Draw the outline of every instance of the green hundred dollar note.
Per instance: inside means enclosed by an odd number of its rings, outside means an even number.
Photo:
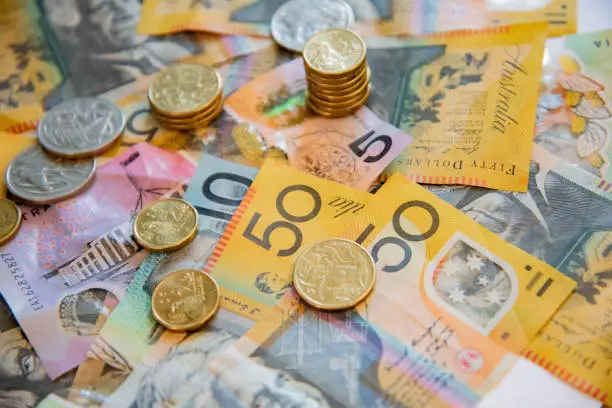
[[[141,361],[150,347],[167,340],[169,344],[174,344],[185,336],[181,334],[168,332],[155,321],[150,311],[150,298],[155,288],[164,277],[178,269],[203,269],[217,243],[254,178],[258,169],[231,163],[203,153],[198,168],[185,194],[184,198],[195,206],[199,214],[199,229],[196,239],[191,244],[180,250],[169,254],[152,254],[144,260],[127,291],[126,296],[119,304],[101,331],[89,354],[116,368],[128,371]]]
[[[135,33],[142,4],[137,0],[118,1],[114,0],[44,0],[38,1],[28,0],[23,2],[7,1],[0,4],[0,20],[2,65],[0,75],[0,129],[18,133],[34,128],[44,112],[64,100],[77,96],[94,96],[155,73],[174,61],[194,55],[207,56],[208,63],[219,63],[236,56],[251,52],[269,41],[244,37],[221,37],[203,34],[154,37]]]

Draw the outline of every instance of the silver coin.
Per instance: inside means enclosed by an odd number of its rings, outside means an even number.
[[[354,22],[354,12],[350,5],[344,0],[290,0],[277,9],[271,20],[271,28],[272,36],[279,45],[290,50],[301,52],[304,46],[310,37],[320,31],[331,28],[349,28]]]
[[[39,142],[46,150],[60,157],[75,158],[92,157],[103,153],[112,147],[114,143],[122,134],[125,124],[125,117],[119,108],[114,104],[104,99],[98,98],[77,98],[62,103],[49,111],[41,121],[37,130]]]
[[[34,204],[48,204],[64,200],[77,194],[89,185],[93,180],[96,164],[95,159],[89,159],[69,160],[53,156],[45,152],[40,146],[36,145],[24,151],[12,159],[6,170],[5,179],[8,190],[14,195],[26,202]]]

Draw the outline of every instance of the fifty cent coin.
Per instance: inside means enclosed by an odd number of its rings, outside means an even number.
[[[121,110],[114,104],[104,99],[98,98],[77,98],[62,103],[49,111],[41,121],[37,129],[38,139],[41,145],[48,151],[57,156],[69,158],[78,158],[91,157],[101,154],[110,149],[121,135],[125,126],[125,118]]]
[[[15,203],[7,199],[0,198],[0,246],[3,245],[12,239],[16,234],[21,226],[22,216],[20,209]]]
[[[349,28],[354,22],[355,17],[352,7],[344,0],[290,0],[277,9],[271,20],[271,32],[275,41],[283,47],[292,51],[301,52],[309,38],[320,31],[331,28]]]
[[[7,188],[12,194],[29,203],[36,204],[48,204],[58,202],[76,195],[90,185],[93,180],[96,164],[95,159],[70,160],[52,156],[45,152],[40,146],[36,145],[26,150],[14,157],[7,167],[5,177]]]
[[[201,271],[187,269],[175,272],[169,275],[161,281],[154,291],[151,302],[153,315],[160,324],[169,329],[178,331],[189,330],[196,330],[208,321],[218,310],[220,302],[220,290],[214,279]]]
[[[298,258],[294,267],[293,283],[297,292],[302,299],[313,307],[325,310],[339,310],[352,308],[368,296],[374,287],[375,279],[375,269],[373,260],[367,251],[360,245],[348,240],[337,238],[319,241],[307,249]]]
[[[133,236],[140,245],[150,251],[156,252],[177,250],[183,247],[193,240],[197,232],[198,224],[198,214],[196,209],[184,200],[171,198],[156,201],[150,204],[141,210],[136,217],[133,224]]]

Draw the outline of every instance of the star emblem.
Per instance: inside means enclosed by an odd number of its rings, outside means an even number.
[[[502,293],[496,288],[488,292],[485,297],[485,300],[489,303],[493,305],[501,305],[505,302],[506,298],[505,294]]]
[[[467,258],[467,264],[470,268],[471,269],[480,270],[484,264],[482,258],[477,255],[470,254]]]
[[[484,275],[482,275],[478,277],[477,283],[482,286],[486,286],[488,285],[490,281],[488,277]]]
[[[459,287],[455,287],[457,288],[452,289],[448,294],[449,299],[454,303],[465,303],[466,297],[465,292]]]
[[[462,262],[456,258],[452,258],[444,263],[443,270],[444,272],[450,276],[455,276],[464,266]]]

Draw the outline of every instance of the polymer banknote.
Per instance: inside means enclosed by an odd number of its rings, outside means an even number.
[[[536,143],[569,162],[605,180],[604,189],[612,190],[612,143],[610,143],[612,128],[610,119],[612,115],[608,104],[611,94],[609,89],[612,84],[612,58],[610,54],[612,35],[612,29],[597,32],[567,36],[548,43],[540,94],[538,103],[535,136]]]
[[[182,195],[186,183],[193,175],[195,167],[179,155],[167,152],[147,144],[139,144],[130,148],[124,153],[97,170],[95,180],[89,189],[77,197],[57,204],[37,207],[22,206],[24,222],[15,238],[0,250],[0,287],[5,298],[41,359],[49,376],[55,378],[81,363],[108,316],[124,294],[146,252],[136,244],[131,236],[131,218],[148,203],[164,196]],[[27,177],[41,177],[41,169],[34,164]]]
[[[433,192],[458,208],[487,228],[510,243],[543,260],[578,283],[576,290],[524,352],[524,356],[584,393],[609,404],[612,393],[610,378],[612,363],[609,352],[611,335],[607,317],[610,313],[610,285],[612,250],[612,195],[601,188],[604,181],[566,162],[537,145],[534,148],[529,187],[527,193],[510,193],[477,188],[432,187]],[[534,286],[541,285],[543,276],[536,273],[537,281]]]
[[[229,162],[203,153],[193,178],[189,183],[184,199],[193,204],[199,214],[198,234],[193,242],[184,248],[170,254],[153,254],[148,256],[140,266],[125,296],[100,332],[92,347],[90,355],[122,371],[130,372],[148,354],[150,349],[160,347],[157,343],[175,344],[185,336],[180,334],[168,332],[154,319],[151,313],[151,295],[161,280],[169,274],[181,269],[203,269],[233,215],[243,198],[257,173],[257,169]]]
[[[445,334],[434,333],[436,326],[425,330],[409,344],[391,335],[368,317],[354,311],[322,312],[309,308],[292,289],[283,297],[275,308],[243,337],[214,358],[176,394],[175,403],[177,407],[196,407],[212,400],[217,406],[274,406],[359,407],[435,407],[450,406],[463,407],[474,406],[480,397],[462,381],[467,375],[454,376],[448,365],[454,365],[455,355],[446,343]],[[405,310],[390,303],[394,316],[405,323],[411,320]]]
[[[480,333],[516,353],[522,352],[577,286],[575,282],[546,263],[511,245],[453,207],[402,175],[396,174],[390,178],[376,194],[379,211],[385,215],[386,221],[381,233],[368,245],[378,270],[376,288],[411,312],[416,310],[415,298],[421,298],[423,315],[415,314],[414,322],[426,327],[438,319],[453,330],[457,340],[464,344],[473,343],[477,352],[474,333]]]
[[[571,34],[576,31],[576,0],[539,0],[533,1],[473,0],[347,0],[355,15],[355,23],[353,29],[365,36],[407,34],[419,34],[463,28],[480,28],[493,25],[546,21],[551,25],[551,35]],[[138,32],[150,34],[164,34],[189,30],[207,31],[228,34],[269,35],[271,19],[277,9],[289,0],[212,1],[208,0],[144,0]],[[295,15],[295,21],[299,21],[300,15]]]
[[[37,122],[47,110],[64,100],[78,96],[95,96],[131,82],[152,75],[174,61],[196,55],[203,57],[210,63],[219,63],[255,50],[263,44],[270,44],[268,40],[245,37],[222,37],[204,34],[155,37],[135,33],[141,9],[140,1],[93,0],[43,1],[26,0],[22,2],[3,2],[0,8],[3,14],[0,20],[2,59],[0,80],[0,129],[19,133],[35,127]]]
[[[372,92],[366,105],[383,119],[410,134],[415,140],[391,164],[384,172],[388,175],[398,172],[411,176],[416,182],[439,184],[467,184],[514,191],[526,191],[528,178],[539,81],[542,70],[542,57],[546,36],[546,24],[522,24],[475,31],[455,31],[416,41],[406,41],[386,39],[368,41],[368,61],[372,74]]]
[[[291,166],[307,173],[355,188],[366,190],[370,185],[391,162],[413,140],[409,135],[380,119],[365,106],[347,117],[329,119],[314,115],[307,110],[305,104],[306,84],[303,59],[299,58],[268,72],[242,87],[225,100],[225,110],[240,123],[245,125],[241,132],[258,134],[269,146],[279,146],[287,153],[288,161]]]

